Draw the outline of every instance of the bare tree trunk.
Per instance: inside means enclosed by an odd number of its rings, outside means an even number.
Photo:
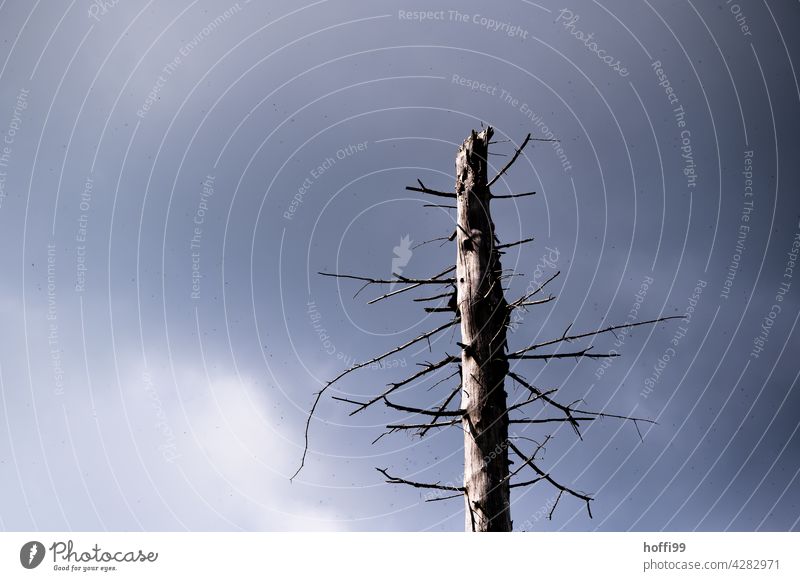
[[[457,299],[461,322],[462,350],[462,400],[465,456],[464,479],[467,531],[511,531],[508,453],[508,415],[504,380],[508,372],[506,352],[506,331],[509,309],[504,297],[501,281],[502,272],[490,210],[491,195],[488,184],[487,169],[488,145],[493,133],[492,127],[487,127],[483,132],[471,134],[459,149],[456,160],[457,228]]]

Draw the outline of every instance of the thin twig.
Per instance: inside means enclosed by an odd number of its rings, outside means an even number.
[[[432,390],[439,385],[452,378],[452,377],[461,373],[461,366],[459,365],[457,370],[448,376],[438,381],[432,385],[428,388],[427,387],[427,391],[431,391]],[[460,358],[456,359],[460,362]]]
[[[444,410],[431,410],[419,408],[400,405],[389,401],[387,397],[383,397],[384,403],[390,408],[411,413],[434,416],[434,421],[440,416],[461,417],[467,412],[463,410],[446,411]]]
[[[418,284],[411,284],[413,285],[406,286],[387,293],[369,301],[367,304],[373,304],[382,300],[413,289],[418,288],[422,285]],[[457,267],[453,266],[438,274],[430,277],[435,280],[456,269]]]
[[[564,413],[578,437],[582,439],[579,429],[578,421],[583,421],[592,420],[598,418],[609,418],[620,419],[633,422],[638,432],[638,426],[637,422],[641,421],[647,423],[655,424],[656,422],[650,419],[593,411],[572,407],[576,402],[566,406],[556,401],[549,397],[556,389],[544,392],[529,383],[517,373],[513,372],[509,372],[508,376],[521,385],[525,387],[540,399]],[[512,421],[512,423],[537,423],[532,421]],[[580,417],[576,417],[572,414],[580,414]]]
[[[444,411],[453,399],[454,399],[455,395],[461,391],[461,386],[459,385],[454,389],[437,410],[438,413],[433,416],[432,422],[436,422],[444,413]],[[423,437],[427,433],[430,428],[424,428],[420,433],[420,437]]]
[[[410,248],[410,250],[414,250],[420,247],[433,242],[438,241],[443,241],[441,240],[447,241],[449,237],[439,237],[433,239],[424,241],[415,245]]]
[[[313,417],[318,404],[322,396],[332,384],[353,371],[380,361],[389,356],[413,345],[440,331],[460,323],[459,319],[455,319],[438,327],[432,331],[427,332],[383,354],[361,363],[353,365],[325,384],[321,390],[317,392],[306,422],[304,433],[304,449],[300,464],[297,470],[290,479],[290,481],[294,479],[302,469],[304,465],[308,450],[309,435],[310,423]]]
[[[445,421],[425,423],[407,424],[390,424],[386,426],[388,429],[397,430],[420,430],[441,427],[447,427],[459,424],[462,421],[459,419]]]
[[[549,423],[570,422],[568,423],[583,421],[592,421],[598,418],[598,416],[584,416],[578,417],[570,416],[572,417],[546,418],[537,418],[509,419],[508,424],[540,424]]]
[[[567,336],[568,328],[561,337],[545,342],[532,345],[514,352],[509,356],[518,356],[542,347],[550,346],[562,342],[566,342],[594,336],[604,333],[622,329],[631,328],[643,325],[654,324],[673,319],[682,319],[686,317],[678,315],[674,316],[663,317],[656,319],[610,326],[605,328],[590,332]]]
[[[589,495],[578,492],[568,487],[563,485],[556,481],[548,474],[543,471],[534,463],[533,458],[526,457],[522,451],[512,442],[507,440],[509,447],[523,460],[525,464],[529,466],[542,478],[562,492],[566,492],[574,497],[584,501],[590,518],[594,518],[592,516],[590,503],[593,499]]]
[[[507,355],[509,359],[532,359],[545,360],[567,358],[578,358],[585,357],[591,359],[596,359],[616,357],[621,355],[618,353],[588,353],[593,347],[588,347],[578,351],[566,353],[540,354],[529,355],[525,354],[520,355],[514,354]]]
[[[562,496],[564,491],[560,490],[557,498],[550,511],[548,515],[548,520],[552,520],[552,516],[556,507]],[[587,502],[587,506],[588,508],[588,504]]]
[[[320,272],[317,274],[324,276],[365,281],[369,284],[392,284],[405,283],[421,285],[426,284],[445,284],[455,282],[455,279],[437,279],[433,278],[427,279],[413,279],[396,275],[397,279],[376,279],[362,276],[332,273]]]
[[[518,299],[509,305],[512,308],[526,301],[540,292],[553,280],[560,275],[560,271],[557,271],[543,283],[540,285],[533,291],[529,293]]]
[[[504,195],[491,195],[491,199],[510,199],[530,196],[534,195],[538,192],[529,192],[516,194]]]
[[[519,245],[534,241],[533,237],[521,240],[512,243],[502,244],[495,246],[495,248],[499,250],[500,249],[508,248]]]
[[[522,402],[512,405],[507,408],[507,413],[512,411],[539,400],[557,391],[557,389],[553,389],[534,396]]]
[[[556,299],[556,296],[551,295],[546,298],[534,301],[516,302],[508,306],[509,309],[522,308],[527,311],[525,307],[538,305],[545,304],[552,301]]]
[[[445,490],[457,492],[463,492],[465,488],[445,485],[437,483],[425,483],[408,480],[392,476],[388,474],[388,469],[375,468],[386,478],[388,483],[395,484],[403,484],[418,488]]]
[[[531,134],[529,133],[526,137],[522,144],[515,152],[515,153],[511,159],[500,171],[487,185],[487,187],[491,187],[513,164],[516,160],[524,148],[531,139]]]
[[[413,302],[421,302],[430,301],[434,300],[453,296],[453,292],[449,292],[431,296],[427,297],[423,297],[412,299]]]
[[[431,502],[449,500],[457,498],[461,498],[463,497],[463,493],[459,493],[461,494],[457,494],[440,497],[430,498],[426,499],[425,502]]]
[[[350,413],[351,416],[364,410],[393,392],[397,389],[411,382],[448,364],[460,361],[459,357],[447,355],[445,358],[435,363],[426,363],[424,369],[401,381],[389,384],[389,388],[379,395],[374,397],[368,401],[360,404],[360,407]]]
[[[454,193],[442,192],[434,190],[428,188],[419,180],[417,180],[420,187],[406,186],[405,190],[424,193],[435,196],[441,197],[452,198],[456,198],[456,195]]]

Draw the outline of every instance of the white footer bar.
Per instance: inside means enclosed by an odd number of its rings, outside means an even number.
[[[522,533],[477,535],[460,533],[88,533],[43,532],[39,533],[0,533],[0,579],[148,579],[222,579],[231,580],[266,579],[299,579],[407,581],[455,578],[465,574],[481,579],[586,578],[615,579],[685,579],[800,580],[800,533]]]

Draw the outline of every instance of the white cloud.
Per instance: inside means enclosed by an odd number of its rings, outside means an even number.
[[[201,496],[211,524],[227,521],[247,530],[340,530],[345,528],[327,508],[312,505],[301,496],[306,489],[288,482],[297,461],[296,451],[273,411],[274,406],[265,389],[249,378],[226,373],[207,378],[202,370],[185,365],[175,365],[178,386],[173,385],[167,366],[159,367],[164,371],[158,376],[149,370],[150,380],[130,383],[129,393],[140,415],[140,424],[153,427],[144,439],[146,447],[160,450],[160,459],[150,464],[156,471],[167,473],[158,479],[181,488],[177,491],[161,491],[165,497],[184,495]]]

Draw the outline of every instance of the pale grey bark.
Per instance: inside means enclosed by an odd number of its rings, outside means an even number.
[[[508,370],[506,354],[506,332],[509,310],[503,294],[501,279],[502,272],[490,210],[491,197],[487,176],[488,147],[493,131],[488,127],[480,133],[472,132],[459,149],[456,160],[457,230],[457,263],[456,267],[457,305],[461,320],[462,350],[462,401],[465,457],[464,480],[467,531],[511,531],[508,455],[508,415],[504,380]]]

